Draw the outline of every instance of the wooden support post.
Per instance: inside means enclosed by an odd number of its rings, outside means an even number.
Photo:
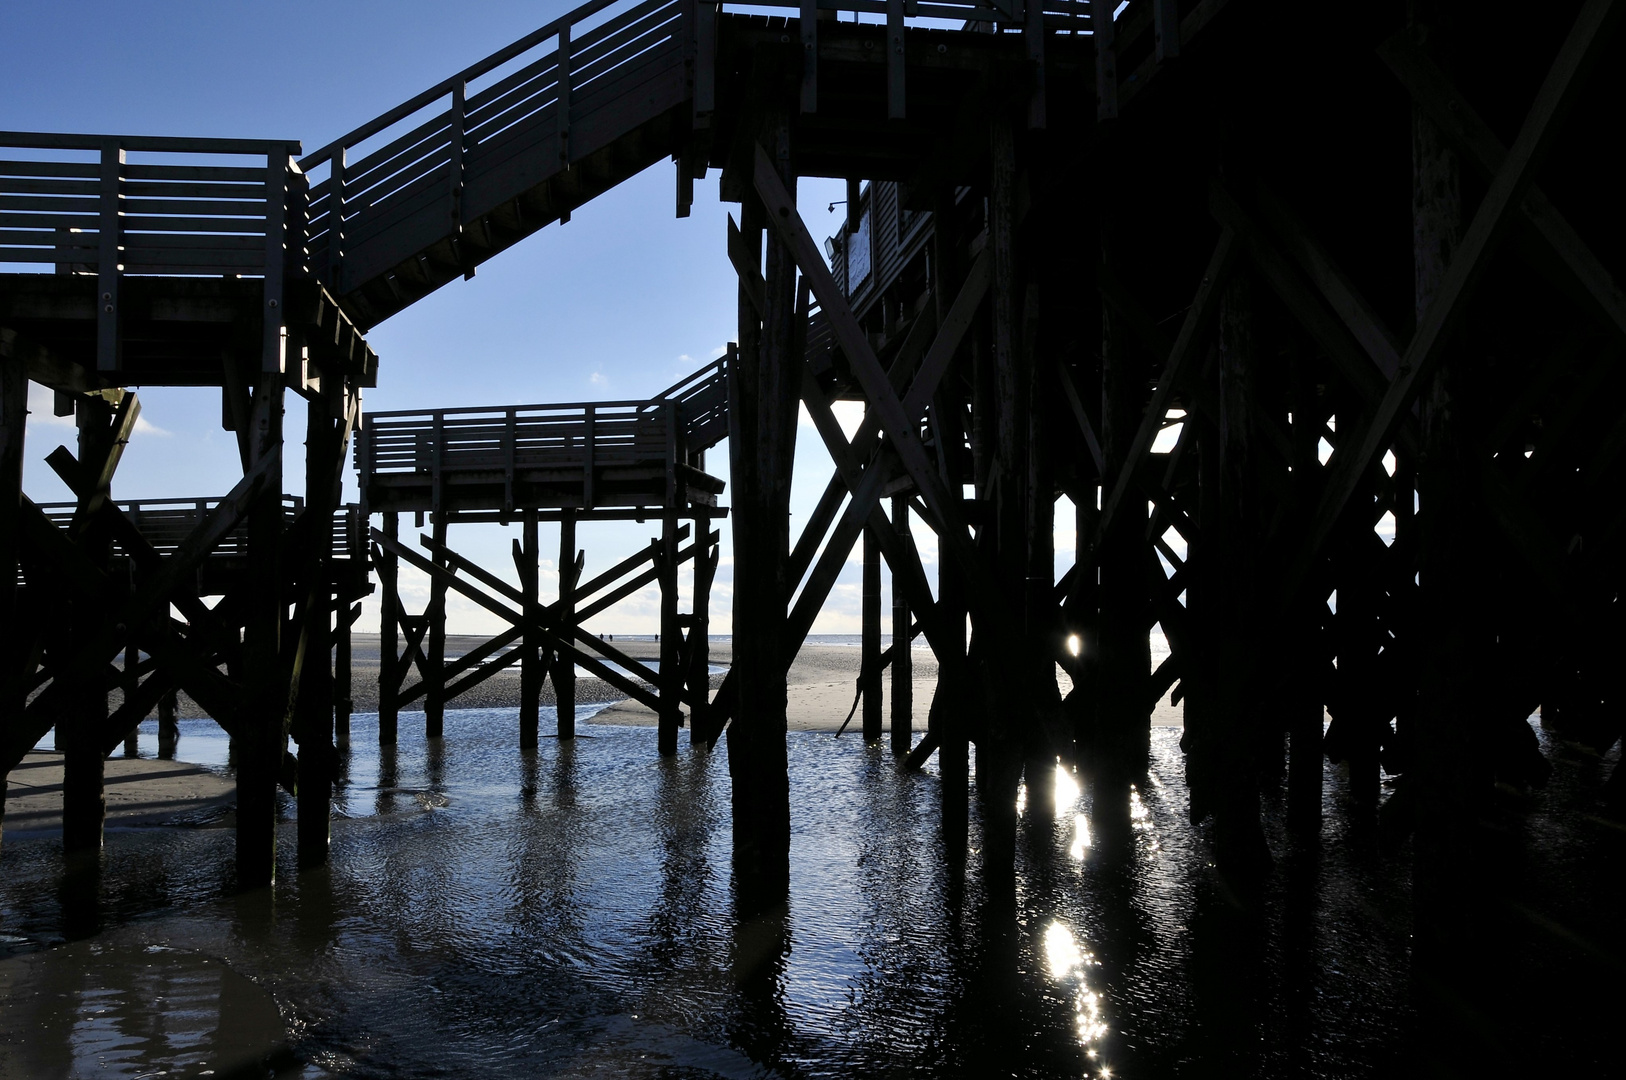
[[[541,663],[541,641],[533,626],[527,626],[520,647],[521,700],[519,714],[519,745],[522,750],[532,750],[538,747],[540,720],[540,697],[545,671]],[[513,553],[527,617],[533,623],[540,619],[540,552],[537,512],[528,508],[523,515],[522,542],[515,542]]]
[[[237,792],[236,851],[239,888],[248,889],[271,885],[275,878],[276,789],[286,746],[290,692],[281,652],[284,599],[282,592],[282,478],[283,388],[281,371],[257,372],[253,394],[246,468],[255,468],[270,458],[264,484],[248,510],[248,567],[242,654],[245,696],[235,737],[237,748]]]
[[[677,518],[669,512],[663,519],[663,528],[657,565],[659,571],[660,605],[659,694],[661,705],[658,718],[658,753],[672,756],[677,751],[678,731],[682,724],[681,701],[684,675],[680,663],[682,632],[678,617],[679,534]]]
[[[18,598],[19,539],[28,383],[23,358],[12,353],[6,338],[0,335],[0,625],[15,627],[21,625]],[[26,696],[21,658],[14,651],[0,660],[0,715],[7,727],[22,714]],[[6,777],[0,774],[0,832],[2,836],[7,784]]]
[[[1128,785],[1145,771],[1150,738],[1150,652],[1147,628],[1151,622],[1144,572],[1145,501],[1141,496],[1125,495],[1123,511],[1102,522],[1105,532],[1099,545],[1099,689],[1096,738],[1098,793],[1095,804],[1097,831],[1106,845],[1127,839],[1129,834]],[[1101,305],[1102,418],[1101,437],[1106,491],[1133,490],[1134,446],[1144,407],[1145,374],[1131,353],[1127,327],[1108,302]],[[1112,240],[1103,236],[1103,265],[1112,265]]]
[[[560,525],[559,586],[557,634],[566,643],[572,642],[576,624],[575,596],[578,567],[575,514],[567,509],[562,513]],[[562,650],[555,655],[553,674],[557,715],[556,734],[559,739],[570,739],[575,737],[575,659]]]
[[[443,737],[444,726],[445,692],[446,587],[443,580],[437,578],[431,581],[431,597],[425,616],[428,620],[425,660],[427,669],[422,673],[426,687],[425,702],[425,738],[436,739]],[[442,547],[446,544],[448,525],[445,515],[435,515],[432,524],[432,534],[437,545]],[[435,560],[437,565],[445,566],[444,560],[437,555]]]
[[[690,631],[689,697],[691,745],[704,736],[697,734],[708,728],[710,704],[709,619],[710,592],[720,558],[720,548],[707,544],[702,546],[695,556],[693,613]],[[697,532],[709,529],[709,520],[701,517],[697,522]]]
[[[1480,992],[1474,972],[1484,970],[1483,922],[1487,908],[1482,869],[1475,857],[1477,802],[1482,780],[1469,628],[1483,583],[1473,573],[1469,557],[1482,535],[1475,523],[1468,494],[1477,488],[1466,456],[1468,447],[1452,363],[1439,361],[1430,373],[1421,400],[1420,415],[1424,447],[1417,471],[1423,535],[1419,565],[1420,696],[1408,785],[1415,785],[1417,827],[1414,839],[1413,888],[1414,920],[1413,963],[1419,1022],[1436,1033],[1430,1041],[1448,1053],[1474,1040],[1461,1016]],[[1437,305],[1452,302],[1446,288],[1457,279],[1457,261],[1467,256],[1460,248],[1462,213],[1458,157],[1438,128],[1421,110],[1413,110],[1413,223],[1416,314],[1422,326]],[[1419,22],[1432,5],[1412,17]]]
[[[1023,429],[1019,431],[1023,525],[1021,600],[1025,668],[1020,677],[1029,687],[1032,724],[1023,744],[1030,813],[1049,820],[1055,813],[1055,771],[1059,761],[1075,762],[1069,733],[1061,721],[1061,703],[1056,674],[1060,646],[1055,598],[1055,474],[1049,451],[1046,405],[1057,392],[1052,352],[1042,347],[1040,337],[1041,268],[1045,262],[1031,252],[1026,260],[1031,276],[1023,288],[1018,357],[1026,415]],[[1038,251],[1046,241],[1036,235],[1031,247]]]
[[[1262,710],[1257,705],[1255,683],[1248,677],[1253,657],[1260,647],[1260,597],[1257,583],[1256,542],[1261,532],[1255,471],[1258,465],[1253,447],[1259,359],[1252,280],[1240,272],[1229,281],[1221,300],[1219,323],[1217,478],[1219,483],[1213,521],[1203,520],[1202,529],[1212,551],[1210,593],[1219,603],[1206,624],[1218,663],[1214,675],[1214,743],[1210,759],[1214,765],[1216,852],[1221,871],[1236,880],[1250,878],[1267,868],[1271,859],[1260,821],[1258,762]]]
[[[101,850],[105,815],[104,767],[100,731],[108,712],[107,687],[101,680],[83,680],[68,688],[57,717],[58,743],[64,753],[63,808],[63,844],[66,852]],[[102,395],[87,395],[77,397],[78,461],[86,472],[102,472],[101,464],[112,450],[113,407]],[[105,572],[110,566],[111,540],[88,511],[94,501],[108,497],[109,491],[87,475],[87,485],[81,491],[72,531],[81,555]],[[96,638],[107,615],[101,604],[85,596],[71,600],[73,636],[78,648]]]
[[[865,742],[874,742],[881,738],[883,725],[881,655],[881,574],[879,547],[871,527],[866,527],[862,534],[861,657],[860,671],[862,703],[862,731]]]
[[[739,672],[737,717],[726,732],[732,792],[735,868],[749,909],[781,902],[789,885],[790,814],[786,723],[788,659],[784,644],[789,589],[789,495],[803,358],[796,354],[796,262],[785,242],[774,232],[768,239],[761,319],[743,279],[739,299],[740,339],[736,363],[731,366],[731,425],[742,437],[729,439],[735,455],[733,513],[735,536],[735,669]],[[773,171],[794,199],[796,177],[790,163],[790,135],[787,117],[776,115],[764,120],[762,143]],[[760,247],[765,214],[757,193],[747,190],[742,207],[742,236],[753,258]]]
[[[1019,613],[1025,589],[1027,539],[1026,444],[1029,384],[1018,318],[1020,299],[1015,244],[1015,136],[1009,118],[996,114],[990,132],[989,240],[994,256],[989,300],[993,441],[988,481],[981,494],[992,499],[994,519],[979,537],[985,547],[991,529],[997,587]],[[983,799],[984,871],[990,881],[990,895],[998,894],[1002,902],[1013,901],[1017,787],[1020,782],[1024,751],[1035,732],[1032,689],[1024,669],[1010,685],[1010,709],[1000,716],[990,716],[977,743],[978,788]],[[985,623],[973,609],[978,644],[990,662],[984,665],[985,695],[995,690],[987,681],[1000,678],[1005,659],[1021,662],[1029,658],[1021,643],[1002,641],[1002,629]]]
[[[290,553],[300,565],[303,592],[304,640],[294,717],[294,735],[299,747],[299,780],[297,794],[297,833],[298,859],[300,867],[321,866],[327,861],[331,832],[331,801],[338,765],[334,744],[334,683],[332,667],[333,625],[345,623],[348,609],[335,612],[333,577],[333,529],[340,497],[341,472],[348,433],[347,423],[335,423],[326,400],[314,398],[307,402],[305,509],[311,527],[303,532],[306,551]]]
[[[938,741],[938,764],[941,787],[941,826],[946,853],[952,866],[962,866],[968,843],[969,781],[968,666],[966,662],[966,594],[962,572],[952,559],[939,559],[938,604],[946,631],[943,646],[937,647],[938,677],[928,715],[928,736]],[[945,487],[952,497],[961,500],[967,475],[962,399],[957,379],[938,388],[931,411],[936,434],[938,465]],[[954,291],[963,277],[955,236],[951,230],[955,198],[950,190],[940,189],[934,202],[932,250],[936,269],[934,292],[939,326],[945,323]]]
[[[890,744],[893,754],[906,754],[911,749],[912,739],[913,697],[911,642],[912,617],[903,580],[904,568],[894,568],[892,578],[892,643],[890,718]],[[903,547],[912,553],[913,545],[909,522],[909,502],[907,496],[900,495],[893,498],[893,526]]]

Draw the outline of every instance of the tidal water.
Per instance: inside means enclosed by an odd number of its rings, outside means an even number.
[[[280,838],[283,868],[274,890],[234,896],[230,818],[180,828],[110,831],[100,862],[66,865],[57,839],[6,839],[0,850],[0,1076],[48,1080],[75,1076],[492,1077],[920,1077],[1388,1076],[1407,1067],[1410,847],[1385,852],[1373,831],[1351,826],[1338,771],[1328,767],[1320,848],[1295,849],[1268,807],[1277,867],[1261,902],[1240,907],[1214,877],[1204,829],[1188,825],[1179,731],[1155,730],[1150,780],[1134,792],[1132,849],[1105,859],[1091,836],[1091,784],[1064,772],[1024,790],[1014,909],[984,901],[975,815],[963,872],[946,862],[938,837],[938,777],[900,774],[885,749],[819,732],[790,734],[794,834],[789,905],[742,919],[733,895],[726,753],[690,751],[659,760],[653,729],[584,724],[582,737],[519,754],[514,710],[448,710],[444,741],[408,740],[388,754],[367,738],[373,718],[357,715],[346,781],[337,796],[330,867],[297,870],[291,804]],[[1583,810],[1612,761],[1583,760],[1547,745],[1559,768],[1548,790],[1510,804],[1509,871],[1526,883],[1532,918],[1561,928],[1499,939],[1525,1028],[1507,1033],[1512,1071],[1528,1075],[1611,1075],[1603,1056],[1575,1030],[1620,1014],[1577,987],[1581,976],[1619,977],[1619,920],[1585,901],[1617,854],[1620,831]],[[199,721],[183,728],[182,758],[224,761],[224,744]],[[1032,812],[1048,798],[1059,808],[1052,825]]]

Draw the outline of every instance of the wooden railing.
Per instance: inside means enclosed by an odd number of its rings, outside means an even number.
[[[305,184],[291,157],[300,151],[298,142],[0,132],[0,263],[43,264],[59,273],[96,275],[99,295],[98,367],[115,368],[121,277],[136,275],[263,277],[268,306],[279,306],[286,272],[304,272]]]
[[[677,403],[684,447],[691,453],[707,449],[719,442],[728,435],[727,356],[721,357],[656,396],[654,401],[673,401]]]
[[[919,25],[923,20],[965,26],[969,24],[989,24],[993,26],[1023,26],[1027,17],[1027,6],[1024,0],[990,0],[983,2],[951,0],[798,0],[750,0],[746,2],[728,4],[729,8],[833,11],[895,19],[904,25]],[[1048,30],[1090,31],[1089,0],[1043,0],[1044,27]]]
[[[311,266],[343,294],[511,199],[686,98],[687,0],[593,0],[301,160],[301,167],[319,178],[312,189]]]
[[[170,555],[221,501],[217,498],[116,501],[117,507],[127,515],[159,555]],[[333,555],[337,558],[365,558],[366,527],[356,505],[340,506],[334,515],[330,533]],[[247,555],[247,527],[243,523],[210,552],[213,558]],[[39,504],[47,517],[60,527],[66,528],[74,519],[76,503]],[[285,525],[292,525],[304,509],[304,499],[284,494],[282,501]]]
[[[96,274],[102,303],[97,364],[115,368],[120,277],[133,274],[263,276],[268,307],[279,303],[283,274],[309,269],[343,297],[442,244],[554,176],[685,103],[700,117],[715,108],[716,26],[725,5],[714,0],[592,0],[293,164],[297,142],[0,133],[0,263],[43,263],[63,273]],[[883,17],[889,35],[912,23],[1085,32],[1091,25],[1084,0],[1043,0],[1042,11],[1017,0],[764,0],[727,6],[741,12],[780,9],[799,13],[804,47],[816,49],[819,11]],[[902,102],[901,44],[887,50],[898,108]],[[527,231],[546,221],[504,226]]]
[[[716,19],[725,6],[712,0],[592,0],[300,160],[312,180],[310,211],[310,265],[338,294],[348,294],[486,215],[685,100],[701,115],[713,109]],[[1012,26],[1027,18],[1022,0],[917,2],[912,0],[771,0],[734,6],[746,11],[770,8],[883,15],[892,30],[923,22]],[[1044,29],[1086,32],[1090,24],[1085,0],[1044,0]]]
[[[666,458],[674,408],[649,409],[649,402],[607,401],[601,402],[368,413],[357,441],[358,468],[366,475],[400,472],[436,475],[453,471],[508,472],[533,469],[580,469],[637,464]]]

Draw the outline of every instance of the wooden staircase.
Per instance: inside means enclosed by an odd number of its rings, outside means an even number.
[[[568,220],[572,210],[666,157],[679,157],[690,128],[694,44],[692,0],[594,0],[299,161],[310,180],[308,263],[359,327],[369,328],[550,223]]]

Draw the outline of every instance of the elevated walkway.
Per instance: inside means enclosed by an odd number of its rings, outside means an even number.
[[[642,400],[368,413],[356,440],[356,465],[366,513],[414,512],[462,522],[507,521],[521,511],[572,511],[578,520],[626,518],[666,513],[704,517],[715,510],[724,482],[704,471],[704,452],[727,435],[727,359],[719,359],[656,397]]]
[[[1094,65],[1088,18],[1079,6],[1054,0],[1029,13],[1013,2],[882,4],[865,0],[751,4],[752,11],[782,7],[800,19],[728,13],[708,0],[592,0],[300,160],[299,168],[309,179],[309,266],[358,325],[368,329],[550,223],[568,221],[573,209],[668,157],[677,163],[676,212],[687,215],[694,179],[728,163],[739,115],[751,108],[759,47],[768,47],[779,78],[801,79],[807,173],[902,179],[912,175],[954,127],[966,94],[986,93],[993,84],[1029,85],[1045,66],[1048,41],[1053,71],[1076,75]],[[886,15],[885,25],[835,22],[847,12]],[[981,33],[1018,26],[1024,34]]]
[[[217,497],[185,499],[116,500],[113,505],[135,528],[145,542],[140,558],[173,556],[223,500]],[[341,506],[333,515],[330,532],[330,572],[333,584],[344,593],[365,594],[368,571],[365,518],[358,505]],[[248,527],[241,521],[200,560],[196,575],[196,596],[225,595],[248,564]],[[36,504],[49,521],[67,533],[80,509],[76,502]],[[111,565],[114,573],[129,574],[139,555],[115,542]],[[283,495],[282,500],[284,527],[291,529],[305,509],[305,501],[297,496]]]

